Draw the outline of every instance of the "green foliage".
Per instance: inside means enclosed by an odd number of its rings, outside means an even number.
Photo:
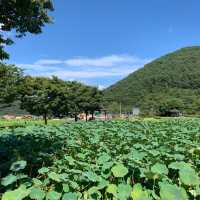
[[[55,191],[52,191],[48,192],[46,196],[46,200],[59,200],[61,196],[61,194]]]
[[[16,101],[15,101],[11,103],[0,103],[0,118],[5,115],[12,115],[21,116],[28,115],[29,113],[21,108],[20,105],[20,101],[18,100]]]
[[[200,133],[200,119],[166,119],[168,120],[142,121],[136,121],[132,122],[124,121],[90,122],[86,123],[82,122],[59,126],[27,126],[26,128],[6,129],[0,131],[0,155],[1,159],[0,168],[1,173],[0,182],[0,198],[7,200],[13,199],[60,200],[70,199],[75,200],[91,199],[148,200],[197,200],[200,196],[200,179],[199,175],[200,165],[199,157]]]
[[[170,116],[172,111],[174,110],[178,110],[179,111],[183,110],[184,106],[184,104],[182,100],[178,98],[174,98],[170,97],[172,98],[160,101],[160,104],[156,107],[158,107],[159,114],[162,116]]]
[[[83,112],[87,113],[85,114],[89,114],[89,113],[93,115],[95,111],[99,111],[101,109],[102,105],[102,93],[95,87],[87,86],[77,82],[72,81],[74,82],[68,83],[67,90],[67,95],[68,93],[67,99],[69,107],[69,112],[71,116],[75,117],[75,120],[77,120],[77,115]]]
[[[128,173],[128,169],[122,164],[118,164],[114,166],[111,170],[114,176],[117,177],[123,177]]]
[[[23,127],[37,125],[43,125],[44,123],[42,119],[29,119],[31,120],[24,119],[8,120],[0,119],[0,127],[1,129],[6,128],[12,128]],[[48,123],[51,125],[62,125],[66,123],[68,123],[72,121],[71,119],[64,119],[66,118],[57,120],[52,119],[48,120]]]
[[[132,199],[135,200],[150,200],[150,198],[148,192],[143,190],[142,185],[138,183],[139,184],[135,184],[133,188],[133,190],[131,194]]]
[[[7,186],[17,181],[17,177],[15,175],[11,174],[9,174],[9,175],[3,178],[2,177],[1,184],[1,185],[6,186]]]
[[[39,200],[43,200],[45,196],[45,193],[42,189],[38,188],[33,188],[30,193],[30,198],[32,199]]]
[[[93,115],[95,111],[100,111],[101,108],[102,96],[101,92],[96,88],[95,87],[85,86],[87,87],[83,88],[84,90],[82,94],[83,101],[82,99],[81,104],[81,106],[83,111],[87,114],[87,113],[91,113]]]
[[[8,103],[13,102],[16,98],[18,94],[19,90],[19,86],[21,85],[22,81],[22,71],[18,68],[12,65],[8,65],[1,63],[0,64],[0,103]]]
[[[176,185],[172,185],[167,183],[168,184],[164,183],[160,183],[160,189],[161,187],[160,192],[161,200],[188,200],[188,197],[186,192],[184,188],[178,187]]]
[[[28,196],[30,192],[30,190],[26,189],[26,186],[25,185],[21,185],[19,188],[12,191],[8,191],[3,194],[2,199],[3,200],[15,200],[13,199],[17,200],[21,200]]]
[[[161,164],[157,163],[151,167],[151,171],[156,174],[163,175],[161,174],[166,175],[168,174],[168,167],[167,169],[166,165]]]
[[[11,167],[10,168],[11,171],[16,172],[17,172],[25,168],[27,164],[27,162],[22,160],[20,161],[19,161],[12,163]]]
[[[116,102],[119,106],[120,101],[122,105],[122,112],[129,111],[134,107],[140,107],[144,114],[161,115],[166,115],[170,109],[178,109],[184,113],[193,114],[199,112],[199,103],[195,103],[194,107],[192,102],[200,100],[200,92],[199,94],[200,83],[199,79],[200,75],[200,47],[190,47],[188,48],[184,48],[175,52],[162,57],[146,65],[142,68],[131,74],[129,76],[108,88],[104,92],[105,96],[105,100],[107,103],[107,107],[110,111],[115,110],[115,105],[111,106],[112,102]]]
[[[1,26],[0,43],[0,60],[7,59],[9,58],[9,54],[4,51],[4,46],[6,45],[10,45],[14,42],[9,38],[6,38],[2,31],[8,32],[13,30],[16,32],[16,36],[19,37],[25,36],[27,32],[35,34],[41,33],[42,32],[42,28],[46,23],[50,23],[52,21],[50,17],[48,16],[48,12],[49,10],[53,10],[53,5],[51,0],[1,0],[0,3],[0,22]]]
[[[66,104],[65,99],[64,82],[54,77],[52,79],[39,77],[34,78],[32,77],[26,77],[24,81],[24,87],[21,88],[21,92],[22,98],[21,96],[22,108],[26,109],[29,113],[30,113],[37,116],[43,116],[46,124],[47,122],[47,118],[48,116],[52,116],[59,117],[63,115],[65,117],[68,112],[67,103]]]
[[[76,82],[71,82],[63,81],[55,77],[50,78],[36,77],[37,78],[29,77],[25,77],[24,83],[24,87],[21,87],[21,93],[22,97],[21,100],[22,104],[22,108],[26,109],[30,113],[37,116],[43,116],[47,124],[47,118],[54,117],[59,117],[59,118],[72,115],[76,118],[79,113],[84,112],[87,114],[91,113],[92,115],[96,111],[100,110],[101,106],[101,102],[102,94],[97,88],[84,85],[80,83]]]

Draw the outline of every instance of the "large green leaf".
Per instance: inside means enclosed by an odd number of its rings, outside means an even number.
[[[112,194],[113,196],[117,196],[117,185],[113,184],[109,184],[106,190],[106,192]]]
[[[7,186],[17,181],[17,177],[15,175],[11,174],[7,176],[3,178],[2,177],[1,183],[3,186]]]
[[[105,153],[103,154],[99,157],[97,161],[99,164],[103,164],[109,161],[111,157],[107,154]]]
[[[123,177],[128,173],[128,169],[122,164],[118,164],[114,166],[114,168],[113,166],[111,170],[114,176],[117,177]]]
[[[26,189],[27,188],[23,185],[21,186],[17,189],[12,191],[9,191],[3,194],[2,199],[3,200],[21,200],[28,196],[30,192],[30,190]]]
[[[184,168],[190,168],[191,166],[191,165],[182,161],[180,162],[173,162],[169,164],[171,165],[167,166],[172,169],[175,169],[180,170]]]
[[[15,162],[11,165],[10,170],[16,172],[21,170],[25,168],[27,164],[27,162],[23,160]]]
[[[65,193],[62,198],[62,200],[77,200],[78,197],[76,193],[68,192],[70,193]]]
[[[40,174],[44,174],[49,172],[49,169],[47,167],[43,167],[39,169],[38,172]]]
[[[61,194],[55,191],[52,191],[48,192],[46,196],[46,200],[59,200],[61,198]]]
[[[156,174],[165,175],[169,174],[168,173],[168,167],[167,169],[166,165],[158,163],[157,163],[151,167],[151,171]]]
[[[176,185],[173,185],[165,183],[161,183],[159,184],[160,186],[160,194],[161,200],[188,200],[188,197],[186,192],[184,188],[181,188]]]
[[[102,196],[98,189],[98,187],[94,186],[92,187],[87,191],[87,195],[89,198],[89,199],[93,200],[91,199],[100,200]]]
[[[30,197],[31,199],[38,200],[43,200],[45,196],[45,193],[42,189],[38,188],[34,188],[31,190]]]
[[[131,194],[132,189],[130,185],[124,184],[119,184],[117,188],[117,197],[121,200],[125,200],[129,198]]]
[[[149,196],[147,191],[143,190],[141,184],[135,184],[131,193],[131,196],[133,200],[151,200]]]
[[[190,168],[184,168],[180,170],[179,173],[180,178],[181,182],[185,184],[185,185],[192,186],[199,185],[200,183],[200,179],[198,175],[196,173],[194,169]]]
[[[57,182],[61,182],[60,175],[54,172],[50,172],[49,174],[48,172],[48,177],[52,180],[56,181]]]
[[[99,179],[99,178],[96,173],[92,172],[93,171],[89,171],[82,174],[86,177],[87,177],[88,180],[93,182],[97,182]]]
[[[129,157],[131,159],[136,161],[140,161],[144,159],[143,158],[147,155],[146,154],[145,152],[140,152],[134,149],[133,149],[130,154]]]

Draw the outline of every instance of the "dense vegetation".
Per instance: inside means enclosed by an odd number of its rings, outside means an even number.
[[[45,122],[41,119],[11,119],[13,120],[0,119],[0,129],[3,130],[5,128],[10,128],[12,129],[22,127],[20,128],[24,127],[36,125],[43,125],[44,123]],[[67,118],[69,119],[64,118],[66,119],[52,119],[48,120],[48,124],[51,125],[62,125],[67,123],[68,122],[72,122],[72,119]]]
[[[14,115],[19,116],[28,115],[29,113],[21,108],[20,105],[20,101],[14,101],[14,102],[7,104],[4,103],[0,104],[0,119],[2,116],[9,115]]]
[[[40,200],[45,199],[49,200],[102,199],[115,199],[124,200],[130,198],[134,200],[150,200],[154,199],[165,200],[190,200],[199,199],[200,191],[200,180],[199,176],[200,164],[199,156],[200,132],[200,120],[172,120],[134,122],[120,121],[95,122],[85,123],[76,123],[60,126],[29,126],[12,130],[6,129],[0,131],[0,155],[1,159],[0,168],[0,175],[1,181],[0,192],[2,196],[2,200],[10,200],[33,199]]]
[[[158,114],[165,115],[167,110],[174,109],[178,109],[185,113],[192,114],[200,112],[200,89],[200,47],[190,47],[188,48],[184,48],[175,52],[162,57],[146,65],[142,68],[135,72],[131,74],[126,78],[120,81],[114,85],[105,90],[105,99],[109,102],[108,106],[110,110],[116,110],[117,105],[119,108],[119,104],[121,101],[123,111],[132,109],[133,106],[137,106],[142,109],[143,113],[152,114]]]
[[[95,87],[85,85],[78,82],[72,81],[64,81],[56,77],[48,78],[42,77],[38,77],[24,76],[21,70],[16,67],[11,65],[7,65],[2,63],[0,66],[0,108],[4,107],[8,109],[7,103],[15,103],[16,108],[19,109],[19,106],[26,111],[31,114],[37,116],[42,116],[47,124],[47,119],[52,117],[61,118],[68,116],[74,117],[77,122],[79,114],[84,112],[86,115],[86,120],[89,113],[94,117],[94,112],[100,110],[102,106],[102,93]],[[22,109],[22,113],[24,112]]]

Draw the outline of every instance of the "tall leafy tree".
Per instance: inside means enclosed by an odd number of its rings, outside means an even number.
[[[63,90],[64,86],[62,81],[54,77],[52,79],[48,78],[40,77],[32,78],[34,77],[26,77],[25,80],[25,85],[21,90],[22,96],[21,100],[21,104],[22,108],[27,110],[30,113],[37,116],[43,116],[43,118],[45,122],[46,125],[48,117],[61,117],[61,115],[67,114],[66,104],[61,103],[63,99],[64,101],[64,94]]]
[[[101,91],[97,90],[99,89],[95,87],[89,87],[88,96],[88,101],[89,105],[88,109],[91,115],[92,115],[92,119],[94,119],[94,112],[96,111],[100,111],[102,107],[102,100],[103,96]]]
[[[93,115],[95,111],[100,110],[101,104],[101,92],[97,88],[86,86],[82,84],[77,82],[73,82],[65,81],[61,80],[56,77],[49,78],[39,77],[25,77],[23,87],[21,87],[21,97],[22,95],[21,102],[22,108],[26,110],[30,113],[37,116],[43,116],[46,125],[48,117],[57,117],[61,118],[66,116],[70,116],[74,117],[76,122],[78,119],[78,115],[83,112],[85,112],[87,116],[90,112]]]
[[[171,111],[174,109],[176,109],[180,111],[183,109],[184,105],[182,100],[177,98],[169,98],[171,99],[163,100],[165,101],[159,103],[158,106],[159,115],[164,116],[170,116]]]
[[[69,83],[67,90],[68,97],[68,101],[69,109],[71,117],[74,117],[75,121],[78,121],[78,116],[82,111],[83,113],[83,106],[82,108],[83,98],[83,93],[85,86],[82,84],[78,82],[72,81],[74,82]]]
[[[8,37],[6,37],[7,35],[6,33],[11,31],[15,31],[16,32],[16,36],[19,37],[25,36],[27,32],[35,34],[41,33],[42,31],[42,27],[47,23],[53,22],[51,21],[53,20],[49,17],[48,12],[53,10],[53,4],[51,0],[0,0],[0,58],[1,60],[10,58],[9,57],[9,53],[5,52],[4,48],[6,45],[10,45],[14,42]]]
[[[23,74],[22,70],[13,65],[8,65],[1,63],[0,64],[0,103],[12,103],[18,96],[19,92],[19,88],[22,82],[23,78]]]
[[[76,122],[78,120],[78,116],[79,114],[84,112],[86,115],[86,119],[87,121],[88,114],[92,114],[93,117],[94,113],[94,112],[100,110],[102,102],[102,94],[97,88],[84,85],[78,82],[73,82],[75,81],[71,82],[70,82],[68,86],[67,91],[68,96],[67,96],[70,113],[70,115],[74,117]]]
[[[89,86],[84,86],[82,89],[81,102],[80,104],[82,109],[86,115],[86,122],[88,119],[88,114],[91,114],[93,119],[94,119],[94,112],[96,111],[100,111],[102,104],[102,94],[97,88]]]

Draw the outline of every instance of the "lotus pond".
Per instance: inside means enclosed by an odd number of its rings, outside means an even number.
[[[3,200],[20,200],[24,199],[47,200],[93,200],[97,199],[108,200],[114,199],[124,200],[128,199],[139,200],[200,200],[200,120],[196,119],[185,120],[173,119],[174,120],[150,121],[133,121],[135,122],[121,121],[91,122],[80,122],[57,126],[45,126],[41,125],[22,128],[0,130],[0,197]]]

